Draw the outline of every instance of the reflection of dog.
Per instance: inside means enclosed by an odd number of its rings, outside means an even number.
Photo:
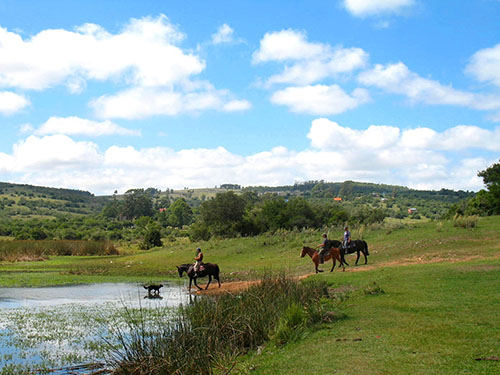
[[[159,293],[161,287],[162,289],[163,285],[161,284],[150,284],[152,285],[147,285],[143,286],[144,288],[148,290],[148,295],[156,294],[157,296]]]

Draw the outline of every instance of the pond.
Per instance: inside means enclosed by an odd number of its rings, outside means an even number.
[[[36,373],[43,373],[43,369],[62,367],[91,362],[102,361],[105,355],[105,342],[113,341],[110,332],[124,324],[124,313],[137,310],[159,312],[166,316],[165,310],[190,302],[185,285],[164,283],[159,295],[148,296],[148,292],[139,284],[125,283],[99,284],[36,288],[0,288],[0,374],[16,374],[29,371]]]

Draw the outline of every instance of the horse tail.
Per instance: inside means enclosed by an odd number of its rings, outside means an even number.
[[[362,241],[364,242],[365,249],[366,251],[366,255],[370,255],[368,249],[368,245],[366,241]]]

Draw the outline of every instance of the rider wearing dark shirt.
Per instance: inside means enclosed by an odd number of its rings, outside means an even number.
[[[322,236],[323,238],[323,242],[317,246],[322,248],[320,249],[319,253],[320,263],[323,264],[324,262],[324,257],[325,253],[329,250],[329,241],[325,232]]]

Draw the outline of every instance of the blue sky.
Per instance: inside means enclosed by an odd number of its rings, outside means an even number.
[[[100,195],[137,187],[176,188],[211,187],[226,183],[248,185],[282,185],[311,180],[341,181],[350,180],[401,185],[421,189],[449,188],[476,191],[484,187],[477,173],[500,159],[500,0],[425,0],[235,1],[125,1],[0,1],[0,181],[87,190]]]

